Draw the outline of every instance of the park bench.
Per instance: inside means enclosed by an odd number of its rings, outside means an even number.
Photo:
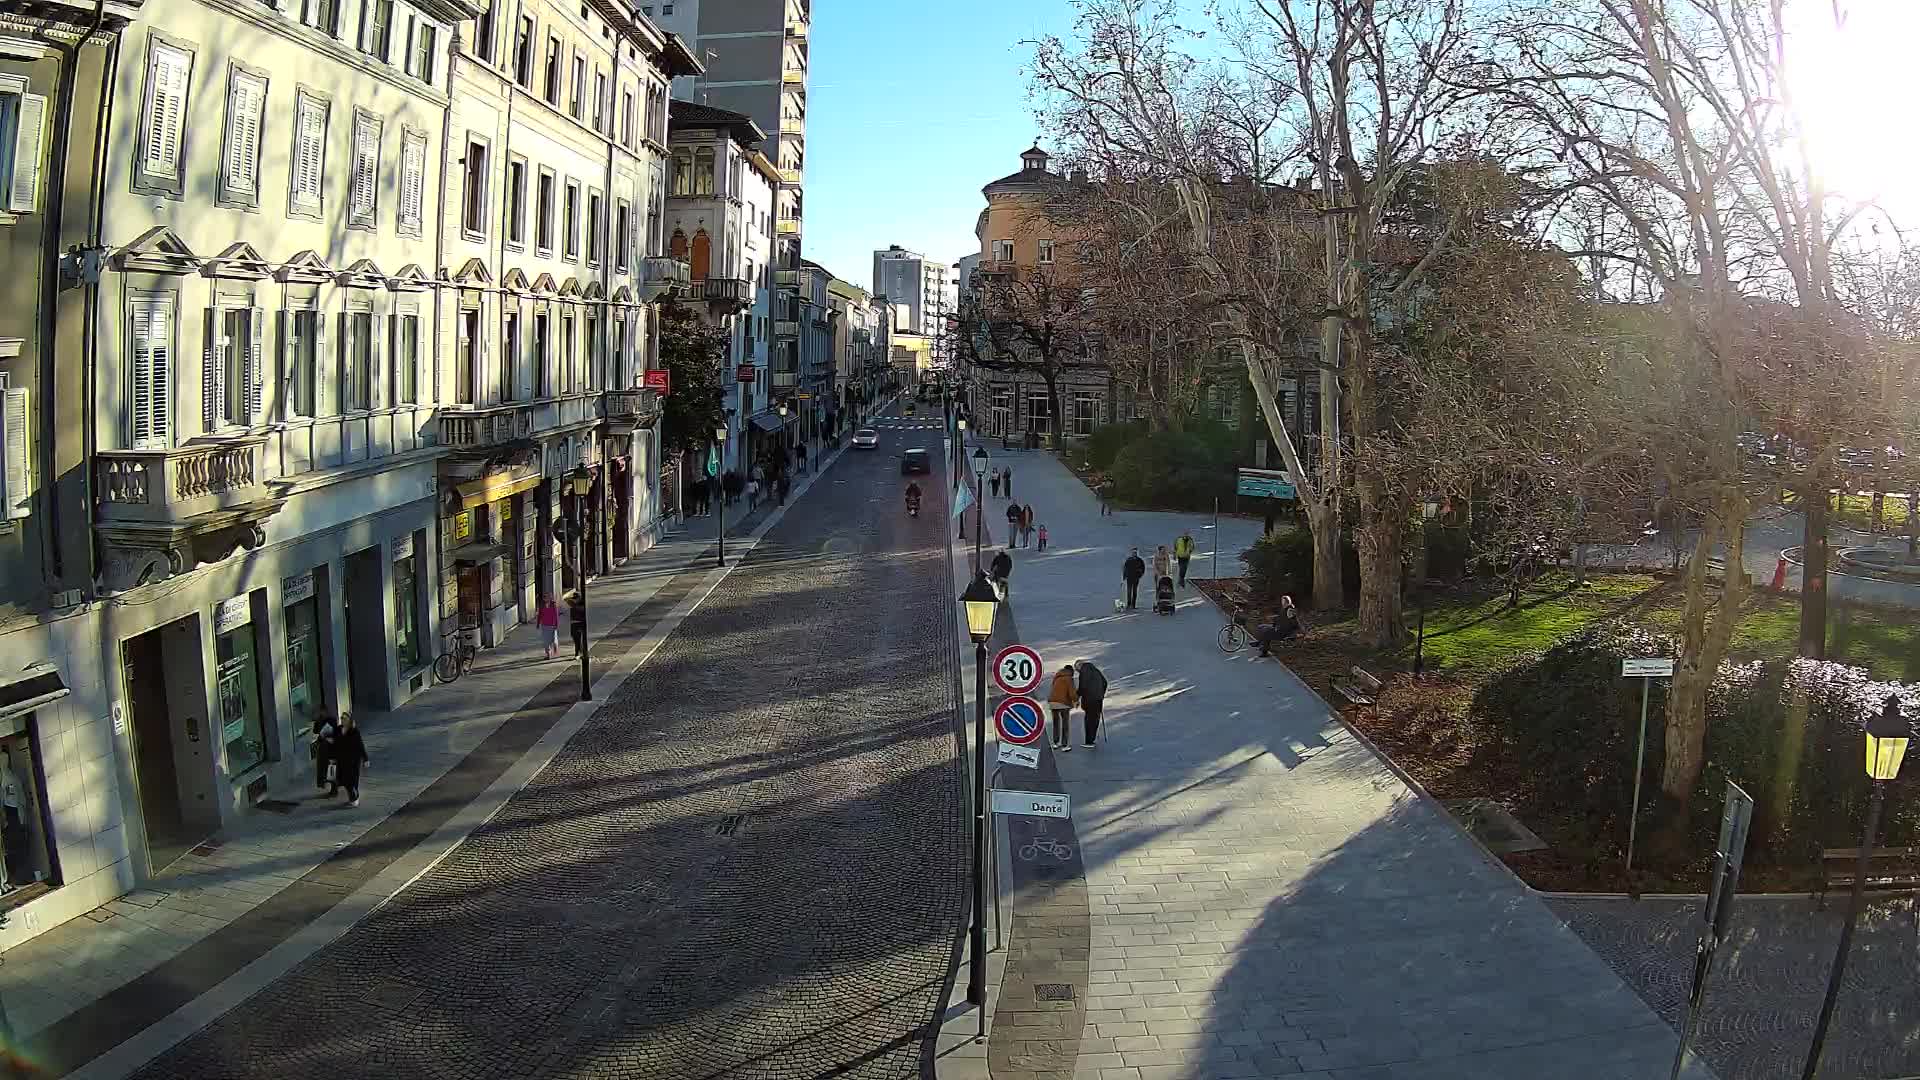
[[[1349,677],[1334,676],[1329,682],[1330,692],[1346,703],[1337,707],[1373,705],[1384,685],[1382,680],[1356,665],[1350,668]]]
[[[1869,854],[1864,884],[1866,889],[1874,891],[1912,891],[1920,888],[1920,847],[1889,847],[1875,849]],[[1821,887],[1816,896],[1819,906],[1824,907],[1828,889],[1851,889],[1855,883],[1860,853],[1858,848],[1823,849],[1820,858],[1822,874]]]

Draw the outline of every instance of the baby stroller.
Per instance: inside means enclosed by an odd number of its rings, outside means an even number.
[[[1173,614],[1175,609],[1175,585],[1171,576],[1163,576],[1158,579],[1155,588],[1154,610],[1156,614],[1168,615]]]

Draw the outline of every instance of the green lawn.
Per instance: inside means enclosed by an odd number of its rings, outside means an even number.
[[[1632,621],[1670,632],[1678,626],[1680,593],[1649,574],[1591,575],[1587,587],[1575,589],[1568,574],[1557,573],[1544,576],[1524,593],[1520,607],[1508,609],[1505,597],[1436,597],[1427,612],[1425,655],[1427,667],[1460,673],[1498,671],[1604,621]],[[1909,616],[1869,609],[1835,607],[1830,613],[1829,647],[1831,658],[1867,668],[1877,679],[1920,680],[1920,613]],[[1743,658],[1791,655],[1798,635],[1799,606],[1796,597],[1764,595],[1751,599],[1732,640],[1732,655]]]

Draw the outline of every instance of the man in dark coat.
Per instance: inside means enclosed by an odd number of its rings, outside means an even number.
[[[343,714],[334,752],[335,768],[334,784],[328,793],[329,798],[336,795],[339,787],[346,787],[350,806],[359,806],[359,784],[362,765],[369,760],[363,739],[350,714]]]
[[[568,600],[570,632],[576,657],[584,653],[587,646],[587,616],[585,604],[578,591],[570,593]]]
[[[1002,599],[1006,598],[1013,564],[1010,554],[1007,550],[1001,550],[992,560],[990,566],[991,573],[998,587]]]
[[[1078,685],[1084,725],[1084,746],[1095,747],[1108,683],[1100,669],[1089,661],[1081,660],[1076,663]]]
[[[1126,609],[1133,610],[1137,605],[1137,595],[1139,584],[1145,573],[1146,567],[1136,547],[1131,549],[1129,556],[1123,564],[1123,577],[1126,583]]]

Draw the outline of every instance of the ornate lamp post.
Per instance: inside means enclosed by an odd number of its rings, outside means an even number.
[[[975,500],[977,505],[976,540],[974,556],[974,569],[977,577],[981,574],[981,545],[984,532],[985,479],[989,458],[984,447],[977,447],[972,457],[976,475]]]
[[[726,493],[723,485],[720,499],[718,501],[718,550],[717,567],[725,568],[725,515]],[[728,427],[724,422],[715,428],[714,435],[716,447],[724,446],[728,436]]]
[[[986,644],[991,636],[999,603],[997,593],[983,575],[978,574],[960,598],[964,607],[970,636],[975,645],[976,673],[976,703],[974,733],[974,829],[972,859],[972,910],[967,1000],[980,1009],[979,1034],[984,1037],[984,1005],[986,988],[985,881],[986,816],[985,729],[985,689],[987,658]]]
[[[953,465],[954,479],[954,487],[957,492],[960,485],[963,466],[964,437],[968,424],[963,416],[956,420],[957,433],[954,442],[954,461]]]
[[[574,494],[573,508],[575,543],[575,566],[580,644],[580,701],[592,701],[589,659],[590,648],[587,633],[587,609],[588,595],[586,565],[584,559],[586,551],[586,501],[593,488],[593,477],[583,463],[578,465],[567,475]]]

